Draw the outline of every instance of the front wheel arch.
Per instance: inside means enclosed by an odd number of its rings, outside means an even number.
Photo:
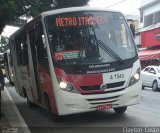
[[[61,121],[61,117],[57,114],[56,114],[52,108],[52,106],[48,95],[46,91],[44,94],[44,97],[47,110],[49,114],[54,122],[60,122]]]

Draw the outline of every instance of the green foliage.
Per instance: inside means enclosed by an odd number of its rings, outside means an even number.
[[[82,6],[87,4],[89,0],[0,0],[0,34],[2,33],[3,29],[7,23],[15,21],[17,18],[23,15],[35,17],[36,16],[42,12],[51,10],[57,8],[71,7],[78,6]]]
[[[34,17],[43,12],[54,9],[53,4],[53,0],[28,0],[27,4],[29,5],[26,5],[30,8],[28,8],[29,12],[28,10],[27,15]]]
[[[6,51],[9,47],[8,41],[9,43],[8,37],[4,36],[0,36],[0,53],[2,53]]]
[[[57,5],[56,6],[56,7],[61,8],[68,7],[72,7],[83,6],[88,4],[89,0],[56,0]]]
[[[54,0],[56,1],[52,0],[27,0],[27,2],[25,3],[26,7],[30,7],[28,9],[27,15],[34,17],[43,12],[55,9],[57,8],[72,7],[87,5],[87,2],[88,4],[89,0]],[[22,0],[25,1],[26,1],[26,0]]]

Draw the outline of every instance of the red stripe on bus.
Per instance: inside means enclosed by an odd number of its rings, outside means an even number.
[[[74,84],[77,89],[80,93],[94,93],[103,92],[103,90],[91,90],[85,91],[81,89],[81,86],[92,86],[99,85],[103,84],[103,78],[102,74],[84,74],[72,75],[73,74],[69,75],[68,76],[73,84]]]
[[[61,78],[67,82],[72,83],[76,88],[79,93],[94,93],[103,92],[103,90],[96,90],[84,91],[79,87],[82,86],[90,86],[99,85],[103,84],[103,78],[102,74],[66,74],[64,71],[64,70],[57,68],[55,68],[56,77],[57,76]]]
[[[55,100],[54,92],[53,89],[54,89],[52,85],[52,81],[50,76],[46,69],[46,67],[45,69],[42,65],[38,65],[39,77],[40,80],[39,80],[41,88],[42,89],[46,92],[47,92],[47,93],[49,97],[53,112],[58,114],[57,106]]]

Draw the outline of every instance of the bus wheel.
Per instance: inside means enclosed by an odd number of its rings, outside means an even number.
[[[13,86],[14,86],[14,82],[10,81],[8,82]]]
[[[127,110],[127,106],[123,107],[114,108],[114,111],[118,114],[122,114]]]
[[[14,82],[12,82],[10,76],[9,77],[9,83],[13,86],[14,86]]]
[[[29,100],[27,96],[27,102],[30,108],[32,108],[36,106],[35,104],[30,101]]]
[[[55,113],[54,114],[54,110],[53,112],[52,109],[50,101],[48,95],[46,93],[45,97],[45,101],[47,109],[47,110],[49,114],[55,123],[56,122],[60,122],[60,116]]]

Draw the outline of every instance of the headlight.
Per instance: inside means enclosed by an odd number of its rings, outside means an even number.
[[[130,81],[128,87],[135,84],[135,83],[139,81],[140,77],[140,68],[138,68],[136,72],[130,79]]]
[[[79,93],[78,92],[73,85],[64,81],[59,77],[57,77],[57,79],[59,83],[60,88],[64,91],[75,93]]]
[[[62,81],[59,83],[60,87],[60,88],[65,89],[67,87],[67,83]]]

